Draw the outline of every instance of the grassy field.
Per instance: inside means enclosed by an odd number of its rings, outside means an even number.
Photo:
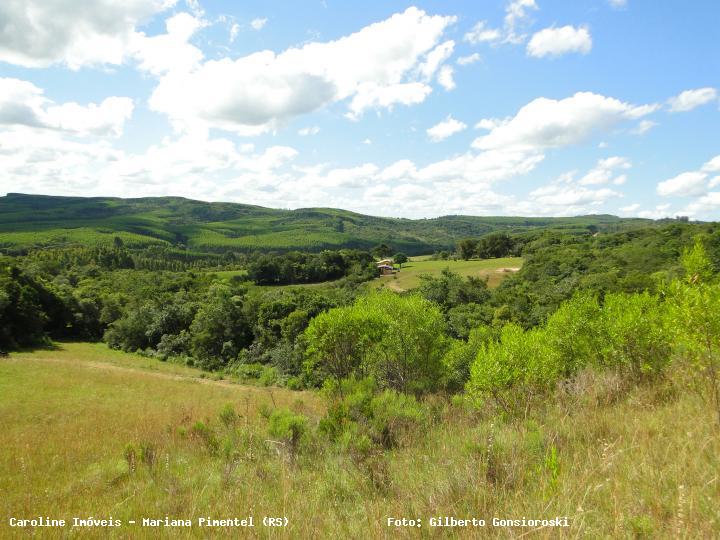
[[[263,409],[287,407],[307,415],[313,433],[324,406],[316,393],[250,387],[198,378],[199,371],[107,350],[101,345],[61,344],[58,349],[15,354],[0,360],[0,470],[0,510],[4,516],[69,518],[73,516],[121,519],[255,516],[254,529],[150,528],[128,525],[111,529],[75,530],[73,536],[107,538],[259,537],[264,538],[478,538],[713,538],[720,532],[720,433],[707,402],[675,378],[624,390],[610,374],[581,376],[571,390],[529,411],[525,418],[509,420],[435,398],[426,404],[435,413],[425,426],[399,447],[361,461],[312,437],[294,457],[284,452],[269,438]],[[548,518],[567,515],[570,526],[566,529],[491,526],[492,519]],[[486,519],[485,528],[429,528],[432,516]],[[387,517],[423,518],[422,529],[387,527]],[[287,516],[290,527],[280,532],[258,525],[263,516]],[[67,537],[70,530],[34,530],[39,537]],[[0,538],[32,532],[9,529],[6,518],[0,525]],[[223,420],[217,415],[229,402],[240,416]]]
[[[430,260],[429,256],[411,257],[409,262],[402,265],[402,269],[394,275],[382,276],[372,282],[372,286],[379,288],[387,287],[392,290],[401,291],[409,290],[416,287],[420,284],[420,276],[424,274],[437,275],[445,268],[464,276],[474,276],[488,279],[489,288],[497,287],[503,279],[522,266],[523,258],[505,258],[467,261],[461,260],[456,261],[450,260]]]

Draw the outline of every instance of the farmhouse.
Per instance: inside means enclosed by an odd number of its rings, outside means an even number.
[[[377,262],[377,267],[380,275],[390,275],[394,273],[395,269],[393,265],[394,261],[391,259],[384,259]]]

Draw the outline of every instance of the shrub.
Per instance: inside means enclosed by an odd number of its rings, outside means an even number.
[[[561,305],[557,311],[548,319],[545,329],[548,345],[557,354],[559,362],[559,375],[569,377],[586,365],[598,359],[603,337],[599,327],[601,312],[600,306],[593,294],[581,293]]]
[[[311,321],[305,333],[305,337],[308,344],[306,369],[310,371],[317,370],[326,377],[333,377],[338,381],[350,375],[364,363],[366,356],[382,334],[383,315],[376,311],[360,305],[336,308],[320,314]]]
[[[672,342],[669,334],[664,326],[663,307],[657,297],[645,292],[641,294],[612,294],[605,297],[599,329],[603,344],[600,355],[602,365],[620,368],[635,377],[640,377],[660,373],[669,361],[672,348]]]
[[[171,357],[187,355],[190,349],[190,336],[187,331],[183,330],[178,334],[163,334],[157,346],[157,352],[162,359],[167,359]]]
[[[237,364],[234,369],[234,373],[241,379],[259,379],[263,372],[265,368],[264,364],[256,363],[249,363],[245,364]]]
[[[236,413],[232,404],[228,403],[221,411],[218,416],[221,421],[226,427],[230,427],[234,426],[237,422],[239,417],[237,413]]]
[[[279,439],[289,446],[290,451],[294,455],[297,451],[301,443],[307,435],[307,423],[308,419],[303,415],[295,413],[287,409],[275,409],[269,417],[269,424],[268,429],[270,436]]]
[[[442,379],[443,371],[442,357],[448,345],[443,317],[436,305],[418,296],[401,296],[391,292],[385,291],[360,298],[352,306],[333,309],[318,316],[311,322],[305,334],[308,346],[306,366],[308,370],[318,369],[337,380],[345,378],[353,374],[360,376],[372,375],[381,387],[419,394],[437,389]]]
[[[404,394],[391,390],[385,390],[370,401],[370,415],[369,419],[374,439],[385,448],[391,448],[396,446],[405,438],[416,430],[426,418],[426,414],[414,396]]]
[[[418,428],[427,417],[426,409],[412,396],[387,389],[378,393],[378,386],[373,378],[358,379],[350,378],[326,387],[325,391],[333,401],[329,407],[326,416],[321,420],[319,430],[330,438],[339,442],[341,446],[355,453],[366,455],[370,450],[369,444],[385,448],[389,448],[400,445],[412,432]]]
[[[124,449],[123,456],[127,463],[129,472],[134,473],[136,469],[137,459],[137,453],[135,447],[129,442]]]
[[[191,431],[192,437],[203,442],[210,453],[210,454],[215,455],[219,448],[219,443],[212,430],[207,425],[199,421],[192,426]]]
[[[686,279],[684,283],[678,280],[674,281],[667,290],[668,302],[667,319],[675,339],[683,356],[688,359],[693,371],[703,376],[710,386],[718,420],[720,424],[720,366],[718,362],[718,352],[720,348],[720,284],[713,283],[712,266],[701,241],[697,241],[694,247],[684,253],[682,262],[686,273]]]
[[[485,326],[481,326],[471,331],[467,342],[460,340],[454,340],[451,344],[443,358],[445,376],[444,387],[451,392],[458,392],[463,389],[470,376],[470,368],[483,345],[494,338],[494,331],[489,327]]]
[[[156,450],[154,446],[150,443],[146,442],[142,442],[139,446],[140,450],[140,459],[148,468],[152,468],[155,463],[156,459]]]
[[[270,366],[264,366],[259,378],[259,383],[264,386],[271,386],[277,384],[279,381],[279,373],[276,367]]]
[[[541,328],[525,331],[520,327],[511,323],[502,328],[499,341],[486,343],[481,349],[471,368],[471,376],[467,388],[473,396],[482,400],[490,397],[507,412],[513,412],[530,397],[534,391],[547,389],[558,377],[560,366],[557,355],[548,344],[547,336]]]

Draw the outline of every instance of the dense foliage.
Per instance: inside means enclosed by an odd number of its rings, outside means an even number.
[[[446,346],[443,317],[439,309],[432,303],[418,296],[400,296],[391,292],[382,292],[359,298],[352,306],[336,308],[328,311],[312,320],[304,336],[308,344],[307,354],[308,360],[307,367],[314,373],[326,374],[338,380],[350,376],[373,376],[383,387],[405,392],[421,393],[437,389],[442,375],[442,359]]]
[[[247,268],[249,277],[258,285],[274,285],[308,283],[316,283],[333,280],[352,275],[361,281],[370,279],[376,276],[377,271],[374,264],[374,260],[369,253],[357,250],[347,250],[335,251],[325,250],[317,254],[309,253],[290,252],[285,254],[263,254],[250,259]]]

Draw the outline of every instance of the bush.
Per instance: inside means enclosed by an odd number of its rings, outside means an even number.
[[[278,439],[287,444],[292,454],[296,453],[301,443],[307,437],[307,423],[308,419],[303,415],[294,413],[287,409],[276,409],[270,414],[269,421],[268,432],[271,437]]]
[[[491,341],[482,346],[472,367],[468,389],[470,393],[481,401],[490,398],[507,412],[515,412],[519,406],[525,405],[533,392],[547,389],[557,378],[561,371],[558,356],[549,345],[547,336],[541,328],[525,331],[520,327],[511,323],[502,328],[499,342]]]
[[[375,441],[385,448],[391,448],[397,446],[402,441],[417,430],[426,417],[425,412],[417,401],[414,396],[399,393],[392,390],[386,390],[372,398],[370,405],[370,414],[368,419],[372,430],[372,436]]]
[[[219,443],[215,435],[209,426],[198,420],[191,428],[191,437],[204,443],[210,454],[215,455],[219,448]]]
[[[470,331],[468,341],[454,340],[443,358],[445,375],[444,387],[451,392],[461,392],[470,376],[470,368],[483,345],[496,337],[492,328],[485,326],[481,326]]]
[[[385,291],[360,298],[352,306],[333,309],[318,316],[310,324],[305,334],[308,346],[306,367],[308,371],[319,370],[338,381],[351,375],[372,375],[381,387],[419,394],[437,389],[442,379],[443,369],[442,359],[448,343],[442,314],[436,305],[418,296],[401,296],[391,292]]]
[[[236,413],[232,404],[228,403],[221,411],[218,416],[222,423],[228,428],[234,426],[237,422],[239,418],[237,413]]]
[[[594,363],[598,358],[604,337],[601,327],[601,308],[594,295],[587,293],[581,293],[561,305],[557,311],[548,319],[545,328],[548,344],[558,356],[559,364],[559,375],[565,377],[571,376],[588,363]]]
[[[350,378],[337,383],[330,384],[324,389],[332,402],[325,417],[321,420],[319,430],[331,439],[339,442],[342,447],[366,456],[371,450],[370,445],[385,448],[391,448],[401,444],[418,428],[427,417],[426,409],[412,396],[387,389],[378,393],[378,386],[373,378],[358,379]]]
[[[179,356],[186,356],[190,350],[190,336],[186,330],[182,330],[179,334],[163,334],[157,346],[158,355],[163,359]]]
[[[258,363],[243,363],[235,365],[233,371],[239,378],[244,380],[253,379],[259,379],[263,373],[265,369],[265,365]]]
[[[664,307],[656,296],[645,293],[640,294],[613,294],[605,297],[600,324],[600,336],[604,344],[601,349],[601,362],[603,366],[618,367],[635,377],[640,377],[660,373],[669,362],[672,349],[670,334],[665,328],[663,315]]]
[[[279,373],[276,367],[270,366],[264,366],[259,378],[259,383],[264,386],[270,386],[278,384],[279,380]]]
[[[580,294],[565,303],[550,317],[545,326],[525,331],[513,323],[503,326],[499,342],[488,341],[480,349],[472,366],[468,391],[481,401],[490,397],[507,411],[514,410],[532,394],[550,389],[556,381],[571,377],[587,366],[615,369],[633,379],[655,375],[662,372],[670,359],[672,351],[672,341],[665,327],[665,307],[658,297],[648,293],[636,294],[607,294],[602,305],[590,294]],[[448,366],[462,365],[468,350],[459,345],[445,358]]]

